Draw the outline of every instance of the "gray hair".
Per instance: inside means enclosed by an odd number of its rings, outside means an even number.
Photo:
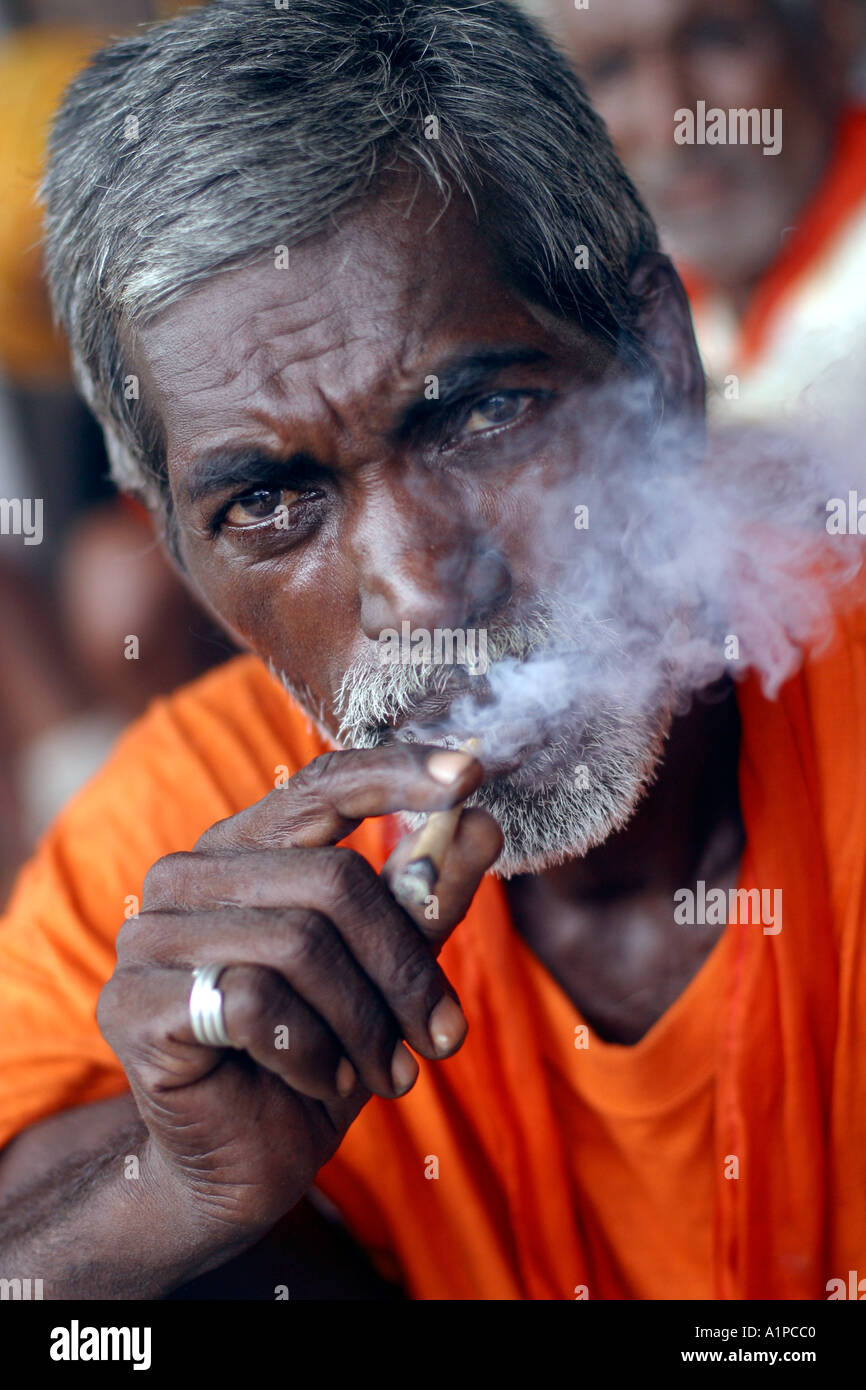
[[[340,212],[365,194],[383,170],[407,166],[431,180],[446,203],[456,189],[481,210],[511,282],[560,315],[574,318],[624,352],[639,352],[632,330],[638,306],[629,290],[629,273],[641,254],[658,249],[656,229],[613,151],[605,129],[578,81],[533,23],[505,0],[288,0],[214,0],[103,48],[70,84],[53,126],[42,193],[45,204],[45,264],[56,317],[69,337],[76,382],[103,426],[116,484],[156,507],[169,501],[160,424],[125,387],[136,330],[198,283],[324,230]],[[589,247],[589,265],[576,270],[577,245]]]

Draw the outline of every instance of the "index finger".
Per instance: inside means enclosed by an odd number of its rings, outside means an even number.
[[[298,771],[288,782],[245,810],[210,827],[194,846],[201,851],[325,846],[335,844],[352,832],[363,819],[403,811],[431,811],[448,809],[475,791],[483,776],[482,764],[470,754],[426,745],[395,743],[372,749],[353,749],[323,754]]]

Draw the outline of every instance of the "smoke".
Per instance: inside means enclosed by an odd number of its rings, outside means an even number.
[[[425,694],[464,688],[439,726],[442,736],[483,735],[500,756],[513,751],[523,725],[555,722],[557,715],[578,704],[587,712],[612,705],[645,712],[663,695],[683,710],[691,694],[723,676],[756,671],[769,698],[795,672],[806,649],[817,649],[829,636],[841,591],[860,569],[863,543],[855,536],[827,535],[828,503],[866,481],[862,450],[866,418],[847,373],[817,388],[788,430],[749,427],[716,431],[706,444],[681,422],[661,422],[650,445],[645,445],[649,383],[612,383],[587,393],[579,426],[564,417],[556,422],[556,450],[577,463],[553,483],[545,466],[531,465],[521,484],[534,503],[525,525],[539,587],[526,604],[487,628],[489,670],[482,679],[443,666],[393,665],[380,668],[365,692],[361,673],[373,674],[364,660],[347,673],[341,694],[344,739],[410,714]],[[504,539],[491,530],[485,540],[494,548]]]
[[[347,670],[336,704],[342,743],[368,747],[394,737],[457,746],[473,734],[489,776],[474,800],[490,809],[505,831],[506,848],[496,871],[536,870],[596,845],[628,819],[654,774],[674,715],[686,712],[695,694],[723,678],[756,673],[769,699],[796,672],[806,651],[818,652],[832,635],[835,609],[848,600],[862,560],[862,537],[828,533],[829,505],[866,483],[861,442],[866,436],[866,413],[851,362],[821,382],[786,428],[717,429],[705,443],[696,426],[652,416],[655,383],[614,381],[590,388],[548,417],[542,461],[532,451],[520,471],[523,565],[533,578],[487,626],[488,669],[482,677],[451,666],[377,664],[375,652]],[[507,538],[492,526],[483,538],[487,547],[504,551]]]

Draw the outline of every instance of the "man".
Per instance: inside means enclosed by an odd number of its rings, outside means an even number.
[[[866,111],[845,99],[845,67],[856,43],[854,7],[837,0],[730,0],[723,8],[706,0],[609,0],[604,4],[578,8],[568,0],[533,0],[526,7],[541,18],[581,74],[625,164],[659,224],[665,244],[685,278],[693,307],[698,340],[712,388],[711,406],[720,420],[775,419],[787,414],[812,382],[866,339]],[[731,126],[730,111],[744,115]],[[724,111],[723,126],[711,115]]]
[[[856,617],[824,631],[826,653],[769,701],[752,678],[734,695],[693,604],[704,572],[714,599],[724,572],[682,522],[697,488],[703,382],[683,291],[584,94],[533,27],[508,5],[301,0],[286,10],[224,0],[114,46],[74,84],[56,124],[46,190],[49,276],[83,388],[105,426],[118,480],[151,506],[189,583],[250,654],[152,709],[48,834],[20,881],[0,937],[0,1116],[3,1274],[39,1270],[48,1296],[160,1297],[251,1250],[316,1183],[375,1262],[413,1298],[825,1297],[826,1280],[864,1256],[863,1036],[862,845],[866,794],[849,734],[866,693]],[[418,843],[393,816],[456,808],[471,796],[423,906],[402,906],[395,888]],[[414,635],[484,629],[491,663],[485,676],[416,659],[383,666],[380,639],[407,624]],[[674,913],[685,893],[782,893],[785,918]],[[660,499],[682,550],[704,561],[684,588],[640,525]],[[767,599],[754,628],[778,651]],[[729,568],[741,594],[756,550]],[[716,696],[688,706],[682,694],[714,682]],[[475,729],[479,757],[453,746]],[[667,468],[659,440],[680,441]]]

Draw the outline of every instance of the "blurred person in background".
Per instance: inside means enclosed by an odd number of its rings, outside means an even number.
[[[135,726],[102,773],[55,824],[23,875],[0,934],[1,1274],[38,1269],[49,1297],[163,1297],[252,1253],[314,1185],[332,1201],[379,1272],[414,1298],[809,1298],[829,1293],[866,1254],[864,873],[866,652],[862,618],[773,702],[753,683],[671,721],[663,766],[639,809],[640,777],[655,778],[666,727],[632,705],[630,687],[651,687],[620,620],[632,596],[659,662],[703,584],[715,615],[722,570],[734,591],[770,536],[706,501],[700,530],[683,504],[704,479],[682,469],[669,526],[649,547],[631,540],[671,460],[655,443],[662,417],[696,466],[703,456],[704,384],[685,294],[595,114],[565,65],[511,4],[300,0],[282,12],[257,0],[223,0],[109,50],[73,87],[53,137],[46,258],[84,393],[103,422],[119,486],[145,500],[206,603],[253,652],[184,689]],[[521,752],[478,760],[441,742],[463,687],[426,662],[395,692],[376,650],[390,627],[488,622],[517,659],[550,654],[549,621],[535,637],[526,620],[573,543],[560,488],[597,475],[606,479],[606,518],[580,550],[577,602],[589,618],[572,636],[566,716],[521,733]],[[489,799],[463,812],[433,899],[404,912],[394,886],[418,848],[393,813],[456,808],[474,788]],[[672,921],[671,907],[687,882],[785,900],[785,921]],[[670,538],[694,545],[698,564],[673,583]],[[606,680],[588,720],[580,675],[597,663]],[[281,1228],[283,1287],[297,1297],[294,1239]],[[123,111],[147,113],[134,151],[119,142]],[[779,633],[755,592],[756,650]],[[614,691],[605,677],[611,644],[629,653]],[[507,837],[511,836],[503,884],[486,873]],[[575,240],[595,247],[589,276],[572,261]],[[122,388],[131,370],[144,386],[129,408]],[[141,1183],[128,1183],[122,1159],[141,1158]],[[494,728],[515,716],[493,703]]]
[[[866,342],[866,109],[853,93],[854,58],[862,51],[862,4],[838,0],[730,0],[722,7],[710,0],[604,0],[579,9],[571,0],[529,0],[525,7],[543,22],[582,76],[626,166],[653,213],[689,290],[698,340],[709,378],[710,406],[717,419],[772,420],[788,411],[823,371]],[[779,152],[766,155],[762,144],[678,144],[674,136],[682,110],[697,113],[699,101],[711,108],[782,111]]]
[[[141,0],[5,0],[0,14],[0,497],[42,499],[45,530],[40,544],[24,545],[21,536],[0,536],[0,901],[5,897],[17,866],[55,813],[102,762],[119,731],[155,697],[193,678],[229,650],[189,597],[160,550],[144,508],[113,495],[101,434],[72,388],[66,339],[53,323],[42,274],[41,215],[35,196],[42,167],[46,129],[65,87],[106,38],[178,7]]]

